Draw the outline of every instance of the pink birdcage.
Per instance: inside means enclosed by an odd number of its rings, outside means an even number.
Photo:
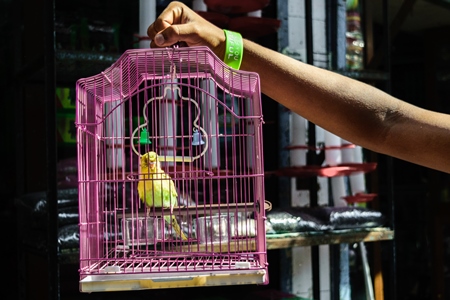
[[[228,67],[206,47],[128,50],[110,67],[100,74],[77,80],[76,123],[77,129],[80,236],[80,291],[87,292],[240,284],[268,284],[268,276],[264,220],[265,216],[263,157],[262,148],[262,114],[259,76],[255,73],[234,70]],[[149,152],[156,154],[160,167],[157,171],[149,171],[146,164]]]

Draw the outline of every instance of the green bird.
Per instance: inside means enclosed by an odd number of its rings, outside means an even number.
[[[173,214],[173,206],[177,203],[178,195],[175,185],[170,176],[161,169],[157,153],[151,151],[141,156],[140,161],[140,172],[138,186],[138,193],[141,201],[148,207],[159,207],[170,208],[170,215],[165,215],[164,218],[167,223],[170,224],[175,231],[182,240],[187,240],[186,236],[182,231],[178,222]]]

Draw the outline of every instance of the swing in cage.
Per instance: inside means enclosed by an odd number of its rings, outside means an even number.
[[[86,292],[242,284],[268,284],[268,277],[264,219],[265,215],[263,159],[262,146],[262,113],[258,74],[230,69],[206,47],[128,50],[110,67],[100,74],[77,80],[77,100],[76,115],[79,179],[80,243],[80,291]]]

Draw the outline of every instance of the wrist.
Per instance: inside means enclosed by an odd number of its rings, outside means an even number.
[[[217,42],[216,46],[212,49],[216,56],[223,60],[225,54],[226,42],[226,37],[225,32],[221,29],[220,28],[220,33],[218,36]]]

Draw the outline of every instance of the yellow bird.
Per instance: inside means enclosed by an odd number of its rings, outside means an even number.
[[[175,231],[183,240],[187,240],[186,236],[182,231],[173,213],[173,206],[177,203],[178,195],[175,185],[173,181],[168,174],[167,174],[161,169],[157,153],[151,151],[141,156],[140,162],[140,172],[138,186],[138,193],[141,200],[143,202],[149,207],[159,207],[170,208],[170,215],[165,215],[164,218],[167,223],[170,224]]]

